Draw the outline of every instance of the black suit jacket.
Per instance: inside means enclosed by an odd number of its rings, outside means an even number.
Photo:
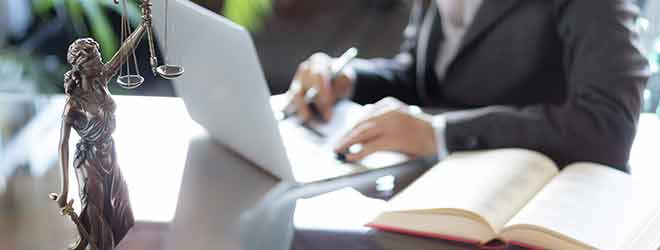
[[[630,148],[633,141],[641,105],[641,95],[649,75],[647,62],[637,47],[637,34],[632,28],[639,11],[635,5],[623,0],[485,0],[465,36],[457,56],[449,66],[444,80],[438,80],[434,71],[434,65],[443,36],[439,14],[434,0],[418,0],[414,5],[408,26],[404,32],[405,41],[400,54],[392,59],[355,60],[353,64],[357,74],[357,83],[353,98],[362,103],[373,102],[387,96],[394,96],[410,104],[464,110],[447,113],[446,142],[449,151],[516,147],[536,150],[549,156],[561,166],[578,161],[589,161],[605,164],[626,171]]]

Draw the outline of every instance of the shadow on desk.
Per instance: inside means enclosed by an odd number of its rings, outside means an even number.
[[[267,175],[234,153],[215,142],[208,136],[201,136],[191,140],[182,180],[176,212],[166,244],[166,249],[241,249],[239,238],[239,218],[241,213],[252,207],[277,185],[277,180]]]
[[[171,231],[165,241],[165,249],[239,249],[252,250],[303,249],[307,250],[322,249],[358,249],[362,250],[401,249],[475,249],[475,246],[377,231],[363,226],[366,216],[380,211],[378,206],[426,171],[429,163],[386,169],[341,181],[341,186],[328,183],[300,186],[279,181],[211,139],[206,135],[192,139],[189,146],[175,217],[170,227]],[[376,183],[379,178],[385,176],[394,176],[395,184],[391,190],[379,190]]]

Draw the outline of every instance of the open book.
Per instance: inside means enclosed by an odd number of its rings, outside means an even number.
[[[455,153],[435,166],[388,202],[387,209],[367,225],[382,230],[481,244],[497,239],[518,245],[551,249],[658,249],[659,225],[659,202],[648,189],[633,181],[629,175],[611,168],[591,163],[577,163],[567,166],[560,172],[555,164],[542,154],[522,149],[499,149],[501,150]]]

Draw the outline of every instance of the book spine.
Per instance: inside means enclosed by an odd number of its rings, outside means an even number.
[[[535,246],[520,242],[514,241],[510,241],[510,244],[525,248],[525,249],[536,250],[542,250],[545,248],[541,247]]]

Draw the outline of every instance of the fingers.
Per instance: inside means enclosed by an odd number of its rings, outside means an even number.
[[[64,207],[66,204],[67,195],[63,193],[58,194],[56,193],[50,193],[49,196],[49,198],[56,202],[60,207]]]
[[[306,120],[311,117],[309,107],[306,105],[304,100],[306,91],[309,87],[304,85],[304,79],[308,73],[310,67],[309,62],[306,61],[300,64],[289,89],[287,92],[291,99],[289,106],[293,105],[297,114],[301,119]]]
[[[316,53],[300,65],[294,79],[289,92],[292,96],[291,104],[296,108],[299,118],[305,121],[312,119],[315,114],[309,106],[311,100],[323,120],[328,121],[332,116],[332,111],[335,101],[334,93],[331,87],[329,71],[329,66],[331,62],[331,58],[325,54],[321,53]],[[311,91],[316,91],[313,95]]]
[[[381,115],[388,112],[393,111],[404,111],[407,109],[408,105],[393,97],[386,97],[377,102],[373,105],[373,111],[374,115]]]
[[[338,153],[348,152],[350,147],[357,144],[364,144],[381,136],[385,133],[386,129],[386,121],[388,118],[388,112],[384,112],[377,115],[368,115],[361,121],[357,123],[348,135],[344,137],[341,141],[339,145],[334,151]],[[376,107],[373,109],[377,111],[369,112],[372,113],[379,112]]]
[[[392,150],[392,143],[390,143],[389,139],[385,137],[379,137],[370,141],[365,144],[363,144],[361,150],[355,153],[350,153],[346,154],[346,161],[351,162],[356,162],[361,160],[375,152],[386,150]]]
[[[330,72],[331,58],[325,54],[321,53],[318,53],[309,58],[311,75],[310,75],[308,80],[311,86],[310,87],[316,89],[316,96],[312,100],[319,113],[324,121],[329,121],[332,116],[332,111],[335,101],[334,94],[331,85]]]
[[[391,97],[386,97],[377,102],[373,104],[366,105],[364,108],[364,117],[360,120],[368,120],[372,118],[382,116],[388,113],[395,111],[406,111],[407,105],[395,98]]]
[[[311,116],[311,112],[308,105],[306,104],[305,99],[305,93],[307,92],[301,89],[294,93],[292,100],[292,102],[296,109],[298,117],[304,121],[310,120]]]
[[[343,138],[337,148],[336,146],[335,152],[339,153],[348,152],[350,147],[357,144],[365,144],[370,141],[382,136],[383,132],[384,131],[382,127],[378,126],[377,122],[366,122],[360,124],[353,129],[347,136]]]
[[[331,61],[332,58],[325,53],[321,52],[316,52],[318,53],[315,53],[307,60],[315,64],[330,64],[329,61]]]
[[[335,98],[330,85],[330,81],[329,77],[323,74],[319,74],[318,79],[314,79],[320,83],[316,85],[317,95],[313,100],[315,105],[320,113],[321,117],[325,122],[329,121],[332,116],[333,107],[335,102]]]
[[[346,160],[350,162],[358,161],[371,154],[377,151],[386,150],[392,150],[397,149],[397,141],[396,133],[392,135],[392,129],[396,130],[398,119],[408,110],[408,106],[404,103],[394,98],[385,98],[380,101],[367,107],[367,114],[341,142],[335,150],[338,153],[346,153]],[[350,152],[349,148],[354,145],[362,145],[362,149],[358,152]]]
[[[377,102],[376,105],[381,105],[393,107],[403,107],[408,105],[394,97],[385,97]]]

